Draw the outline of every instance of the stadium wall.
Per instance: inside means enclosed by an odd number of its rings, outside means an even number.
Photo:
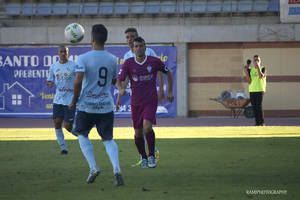
[[[279,24],[279,16],[241,16],[239,17],[221,17],[157,18],[117,18],[100,18],[71,18],[54,19],[50,18],[24,19],[7,19],[13,27],[0,27],[0,46],[4,47],[9,46],[52,46],[60,44],[67,44],[63,35],[65,25],[75,21],[84,25],[86,32],[86,38],[78,45],[88,45],[90,40],[90,29],[93,23],[104,23],[109,28],[109,33],[108,44],[115,45],[125,44],[124,30],[129,26],[133,26],[137,28],[141,36],[143,36],[148,43],[153,45],[160,44],[173,45],[177,47],[177,60],[178,100],[177,104],[178,116],[221,115],[230,115],[228,111],[211,102],[207,102],[207,97],[216,97],[224,87],[216,86],[215,93],[208,93],[213,90],[207,91],[204,86],[208,83],[190,83],[191,75],[188,73],[194,73],[195,68],[193,66],[198,62],[191,57],[202,57],[201,53],[205,52],[203,48],[191,50],[189,44],[195,44],[210,43],[218,46],[219,43],[226,43],[230,44],[239,43],[258,43],[271,42],[275,44],[285,42],[291,43],[300,41],[300,24]],[[230,48],[226,47],[225,50],[221,48],[215,48],[216,53],[219,51],[229,55],[232,52],[236,52],[236,60],[232,61],[235,66],[241,66],[245,60],[252,52],[247,53],[239,51],[240,47],[234,48]],[[233,90],[246,87],[245,82],[229,82],[225,88],[232,88]],[[237,71],[240,69],[233,69],[232,74],[217,72],[212,76],[241,76],[242,71]],[[271,91],[265,101],[268,102],[267,98],[273,99],[272,96],[277,97],[282,94],[271,93]],[[270,111],[271,115],[278,115],[275,112],[273,102],[267,104],[272,106]],[[287,83],[285,86],[298,87],[297,82]],[[292,115],[300,116],[300,112],[297,112],[298,107],[294,107],[290,109],[298,113]],[[280,82],[268,84],[268,88],[272,84],[276,87],[280,87]],[[293,63],[297,61],[297,56],[291,58]],[[287,110],[287,108],[279,107],[280,112]],[[206,63],[208,68],[212,68],[211,63]],[[264,62],[267,60],[263,57],[269,54],[263,54],[262,58]],[[228,58],[222,54],[221,58],[226,60]],[[267,64],[273,68],[273,63]],[[214,62],[221,62],[220,58]],[[206,73],[212,73],[209,69]],[[207,103],[195,103],[203,101]],[[212,107],[216,110],[211,112]]]
[[[265,111],[265,116],[299,116],[300,112],[300,97],[298,93],[300,86],[300,70],[299,66],[300,58],[300,42],[262,42],[258,43],[194,43],[190,44],[188,49],[189,71],[188,75],[189,89],[189,116],[210,115],[226,115],[230,114],[229,109],[225,110],[223,105],[209,99],[220,96],[224,90],[243,91],[248,95],[248,85],[244,77],[243,67],[248,59],[252,59],[255,54],[261,55],[262,65],[266,67],[267,71],[267,90],[264,97],[263,107]]]

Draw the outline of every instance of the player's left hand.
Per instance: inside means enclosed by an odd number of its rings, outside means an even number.
[[[74,104],[75,103],[71,102],[68,107],[69,107],[70,110],[74,108]]]
[[[173,102],[174,98],[174,95],[172,91],[171,91],[169,92],[168,92],[167,96],[167,100],[171,102]]]
[[[52,88],[54,84],[52,83],[54,82],[48,81],[47,82],[47,86],[50,88]]]

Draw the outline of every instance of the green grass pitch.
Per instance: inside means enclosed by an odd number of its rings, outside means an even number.
[[[55,132],[50,128],[36,133],[35,129],[16,129],[8,130],[0,129],[0,200],[50,200],[115,199],[134,200],[138,199],[149,200],[162,200],[166,199],[177,200],[191,200],[202,199],[215,200],[222,199],[227,200],[260,199],[300,199],[300,135],[299,127],[284,127],[264,128],[242,127],[229,129],[225,127],[217,128],[196,127],[183,129],[187,138],[171,137],[173,130],[172,128],[157,129],[157,145],[160,151],[160,160],[156,169],[142,169],[138,167],[131,167],[137,160],[138,156],[133,139],[116,139],[119,149],[119,154],[121,166],[125,183],[125,187],[114,187],[112,168],[102,142],[98,140],[92,140],[97,163],[101,169],[101,173],[93,184],[86,184],[86,179],[89,171],[88,166],[79,148],[78,142],[73,138],[66,141],[69,151],[69,155],[60,155],[58,145],[54,139],[22,140],[17,140],[21,131],[24,137],[31,135],[43,135],[43,131],[52,136]],[[235,135],[238,130],[242,133],[262,133],[254,137],[213,137],[222,130],[229,135]],[[247,191],[273,191],[280,190],[287,192],[284,194],[247,194]],[[200,136],[196,137],[188,130],[198,132]],[[270,133],[276,134],[282,137],[273,137]],[[163,137],[164,131],[169,137]],[[288,137],[284,135],[293,135],[293,137]],[[206,132],[206,137],[202,134]]]

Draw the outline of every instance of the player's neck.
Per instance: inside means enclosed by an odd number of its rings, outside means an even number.
[[[140,63],[141,63],[145,60],[146,56],[147,55],[145,55],[138,57],[137,55],[136,57],[136,61]]]
[[[68,62],[67,58],[66,60],[59,60],[59,62],[60,64],[64,64]]]
[[[93,49],[96,50],[104,50],[104,45],[101,45],[93,44]]]

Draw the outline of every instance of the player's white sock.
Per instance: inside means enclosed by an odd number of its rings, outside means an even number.
[[[114,174],[116,173],[120,173],[121,171],[119,162],[118,153],[118,147],[114,140],[113,139],[111,140],[107,140],[103,142],[104,146],[105,146],[106,150],[107,153],[113,166],[113,170]]]
[[[96,163],[94,155],[93,148],[91,142],[88,137],[82,136],[84,135],[79,135],[78,138],[78,142],[79,140],[80,147],[89,165],[90,169],[98,169],[98,166],[97,168]]]
[[[55,129],[56,137],[57,137],[57,141],[60,146],[62,150],[68,150],[65,143],[64,138],[64,136],[62,128],[58,129]]]

